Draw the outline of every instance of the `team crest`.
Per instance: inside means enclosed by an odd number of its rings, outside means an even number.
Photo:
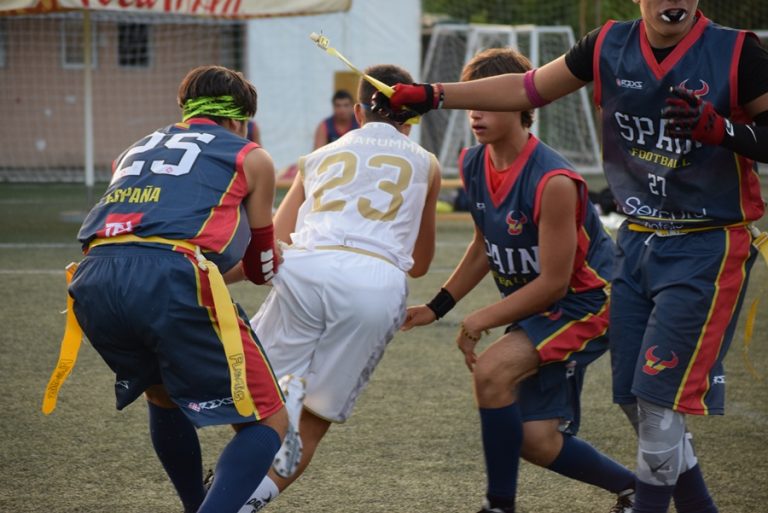
[[[506,218],[506,222],[508,226],[508,233],[515,236],[521,234],[523,230],[523,225],[529,221],[527,217],[524,213],[513,210],[508,213]]]
[[[679,362],[679,359],[674,351],[671,352],[672,357],[668,360],[662,360],[654,354],[654,350],[658,348],[658,345],[653,345],[645,353],[646,362],[642,369],[645,374],[652,375],[656,375],[663,370],[673,368],[677,366]]]
[[[693,89],[689,88],[687,84],[689,79],[686,79],[678,85],[680,88],[685,89],[689,91],[696,96],[700,98],[708,94],[710,90],[710,88],[707,82],[701,79],[697,79],[700,83],[701,87],[697,89]]]

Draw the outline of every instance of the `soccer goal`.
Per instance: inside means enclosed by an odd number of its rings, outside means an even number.
[[[422,78],[426,83],[459,81],[462,68],[475,54],[484,49],[494,47],[511,47],[517,49],[527,56],[535,67],[554,59],[567,51],[575,42],[573,29],[566,26],[451,24],[439,24],[434,26],[425,57]],[[572,94],[538,110],[532,130],[537,136],[569,159],[583,174],[600,173],[600,150],[595,127],[592,106],[586,90],[582,88],[578,93]],[[458,175],[457,157],[461,149],[475,143],[465,111],[457,110],[439,110],[424,117],[422,122],[421,143],[436,154],[446,175]]]
[[[176,96],[177,86],[188,70],[198,65],[215,63],[240,68],[243,64],[244,21],[170,15],[84,11],[0,17],[0,110],[7,120],[0,128],[0,181],[82,182],[85,174],[86,185],[92,186],[94,180],[108,180],[111,173],[111,161],[131,142],[179,117]]]

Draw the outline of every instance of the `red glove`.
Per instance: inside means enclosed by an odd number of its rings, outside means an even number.
[[[442,99],[442,88],[438,86],[436,95],[436,87],[431,84],[395,84],[394,89],[394,94],[389,98],[378,90],[371,99],[372,110],[385,117],[401,123],[413,117],[427,112],[440,106]]]
[[[691,91],[681,87],[674,87],[669,90],[674,96],[666,100],[667,106],[662,111],[662,118],[667,120],[665,131],[666,135],[673,138],[679,138],[690,139],[711,145],[720,145],[725,137],[727,120],[715,111],[714,105],[710,102],[702,100]]]
[[[275,247],[274,228],[272,224],[261,228],[251,229],[251,239],[242,260],[244,273],[249,280],[256,284],[260,285],[270,281],[278,269],[279,261]]]

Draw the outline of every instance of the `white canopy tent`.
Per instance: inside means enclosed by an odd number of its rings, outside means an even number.
[[[308,37],[311,32],[321,32],[330,39],[331,44],[359,68],[386,63],[402,66],[412,74],[415,80],[419,79],[421,41],[420,36],[421,2],[410,0],[366,0],[354,2],[348,11],[309,17],[256,19],[248,22],[247,70],[248,78],[256,85],[259,96],[259,105],[256,119],[260,127],[263,145],[271,153],[278,170],[295,162],[298,157],[312,150],[313,134],[317,123],[331,114],[331,98],[334,92],[334,72],[349,70],[343,63],[320,50]]]

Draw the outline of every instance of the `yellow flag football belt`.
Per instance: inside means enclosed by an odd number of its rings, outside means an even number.
[[[218,333],[226,355],[231,379],[231,391],[235,408],[241,416],[247,417],[255,414],[255,407],[246,382],[246,369],[245,358],[236,310],[219,269],[213,262],[204,257],[199,247],[186,241],[171,240],[155,236],[143,237],[128,234],[104,239],[96,239],[89,244],[89,249],[104,245],[131,243],[135,242],[161,244],[175,251],[180,248],[190,251],[195,255],[198,267],[207,272],[212,292],[215,313],[219,329]],[[66,328],[61,344],[59,359],[47,385],[42,406],[43,413],[47,415],[55,409],[59,390],[75,365],[83,334],[82,330],[74,314],[72,297],[67,294]],[[70,263],[66,269],[66,280],[68,286],[77,268],[77,263]]]

